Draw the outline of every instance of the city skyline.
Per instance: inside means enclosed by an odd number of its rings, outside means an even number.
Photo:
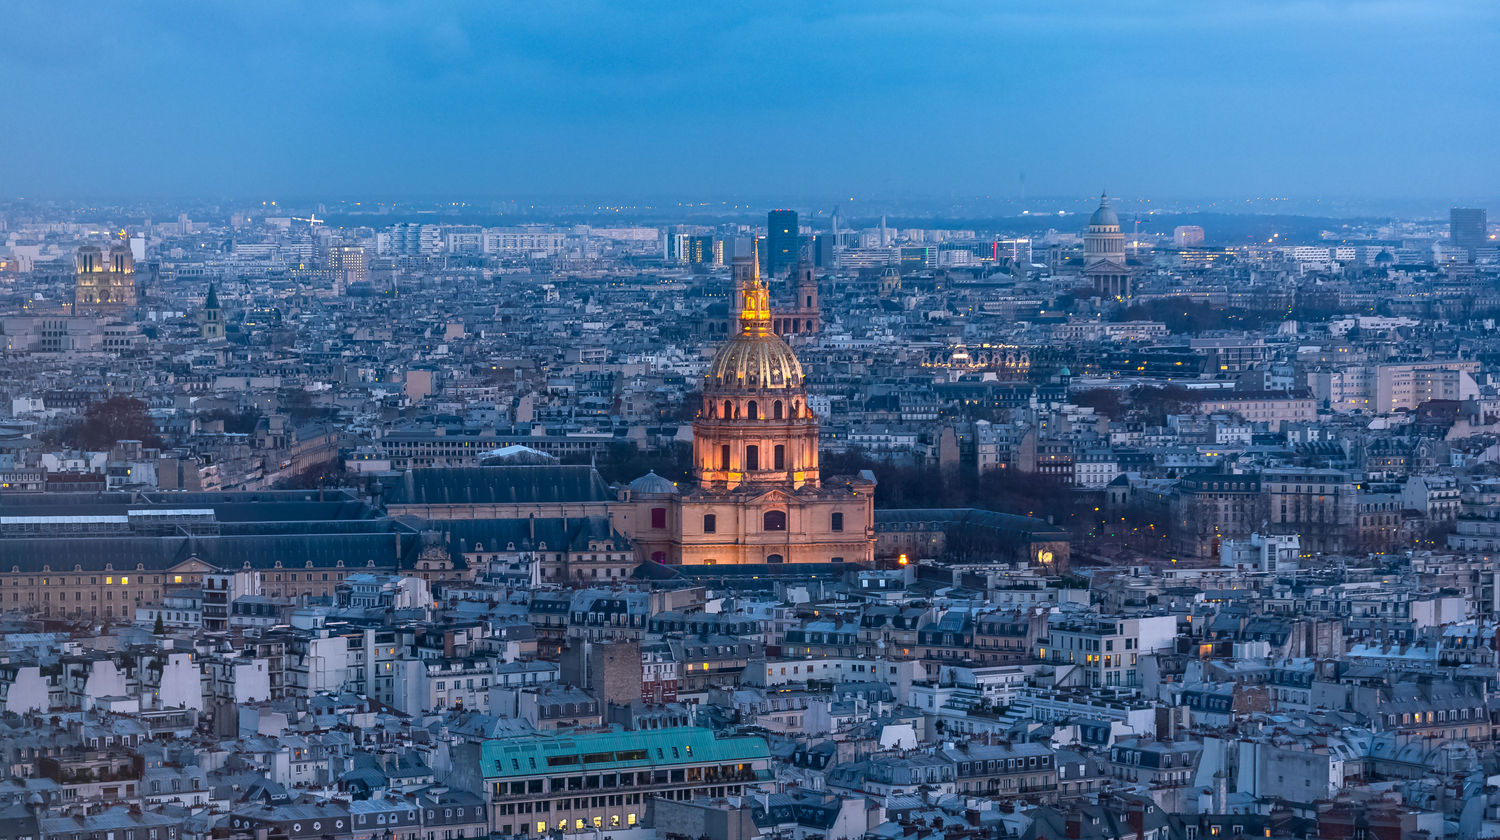
[[[588,192],[621,195],[663,192],[987,196],[1129,194],[1390,197],[1479,206],[1500,188],[1483,156],[1495,95],[1484,86],[1496,67],[1499,9],[1485,3],[1275,2],[1230,10],[1153,2],[1124,12],[1101,4],[1061,12],[1035,3],[995,9],[958,3],[920,10],[879,2],[804,9],[774,3],[746,16],[672,3],[628,11],[608,3],[568,10],[502,6],[349,5],[304,11],[278,4],[200,9],[189,19],[161,6],[87,8],[88,49],[75,49],[77,6],[15,7],[5,15],[18,43],[0,62],[12,80],[16,126],[0,142],[11,195],[386,194]]]

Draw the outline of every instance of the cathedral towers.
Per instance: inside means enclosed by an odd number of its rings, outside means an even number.
[[[107,254],[97,245],[84,245],[79,248],[75,257],[75,312],[82,309],[115,310],[129,308],[137,305],[137,289],[133,256],[128,243],[121,242],[111,246]]]

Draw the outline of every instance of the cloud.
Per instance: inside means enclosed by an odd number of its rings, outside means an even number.
[[[1026,169],[1034,192],[1094,190],[1101,181],[1175,194],[1217,194],[1233,190],[1500,191],[1484,158],[1498,109],[1489,82],[1500,67],[1500,4],[1479,0],[1419,4],[1381,0],[1272,0],[1226,4],[1166,0],[1050,2],[679,2],[354,2],[309,4],[272,0],[252,4],[90,3],[6,4],[0,18],[10,37],[0,57],[14,129],[0,136],[11,188],[37,192],[431,192],[761,190],[992,192]]]

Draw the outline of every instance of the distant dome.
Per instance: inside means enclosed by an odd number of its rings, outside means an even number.
[[[1387,250],[1383,249],[1374,257],[1374,262],[1378,264],[1387,264],[1394,263],[1394,256]]]
[[[1108,227],[1119,227],[1120,223],[1117,215],[1109,205],[1108,195],[1102,194],[1099,208],[1093,213],[1089,221],[1089,227],[1103,226]]]
[[[803,370],[794,352],[780,337],[773,334],[754,335],[740,334],[721,346],[709,364],[706,387],[714,390],[735,389],[768,390],[800,389],[804,383]]]
[[[655,474],[653,470],[629,483],[629,487],[633,494],[657,494],[664,495],[678,493],[676,484],[665,478]]]

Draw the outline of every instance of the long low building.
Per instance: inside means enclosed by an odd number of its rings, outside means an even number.
[[[905,554],[913,561],[956,554],[1030,564],[1057,573],[1068,570],[1070,538],[1067,531],[1042,519],[973,508],[933,508],[929,509],[876,509],[874,513],[875,553],[878,559],[893,559]]]
[[[0,497],[0,607],[62,617],[133,620],[138,606],[160,603],[169,588],[202,586],[206,574],[244,570],[261,571],[265,596],[330,596],[348,575],[414,568],[422,547],[422,534],[383,515],[345,491],[262,491],[202,493],[71,493],[17,494]]]
[[[699,796],[742,795],[771,777],[769,747],[763,738],[752,736],[718,738],[707,728],[680,727],[646,731],[614,731],[559,735],[528,734],[525,738],[499,739],[459,747],[456,766],[477,766],[478,776],[465,781],[471,785],[482,784],[491,805],[491,831],[510,836],[543,836],[552,831],[572,833],[595,829],[621,829],[640,825],[652,796],[684,801]]]

